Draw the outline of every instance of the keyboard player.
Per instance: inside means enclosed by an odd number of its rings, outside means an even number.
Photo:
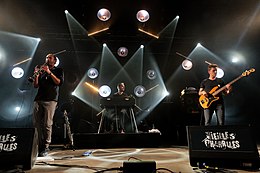
[[[130,106],[132,100],[128,99],[131,97],[125,92],[125,85],[124,83],[120,83],[118,84],[117,85],[117,92],[113,94],[113,96],[111,99],[111,103],[110,105],[105,107],[106,111],[103,113],[105,113],[104,120],[104,132],[107,133],[117,133],[134,132],[134,128],[133,130],[131,124]],[[125,102],[129,102],[129,105],[126,105]]]

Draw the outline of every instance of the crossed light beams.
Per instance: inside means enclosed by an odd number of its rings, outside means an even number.
[[[100,97],[97,91],[93,90],[93,87],[98,88],[105,84],[109,84],[113,90],[112,93],[116,91],[116,84],[120,81],[126,82],[126,90],[131,94],[134,90],[133,88],[138,85],[144,85],[147,90],[147,94],[142,98],[138,98],[137,102],[150,110],[154,108],[167,95],[167,91],[161,76],[160,71],[155,61],[153,59],[152,65],[147,69],[156,69],[157,77],[156,79],[147,83],[145,82],[142,83],[143,71],[143,51],[140,47],[136,52],[123,68],[121,65],[108,48],[103,46],[100,67],[100,74],[98,78],[98,81],[89,79],[86,72],[85,74],[76,88],[73,93],[74,95],[93,108],[98,111],[100,111],[100,107],[99,102]],[[74,49],[77,50],[77,46],[75,41],[78,39],[86,39],[87,31],[75,19],[70,15],[68,11],[65,11],[66,17],[68,22],[71,35],[73,43]],[[99,45],[99,44],[92,36],[91,38]],[[152,94],[154,90],[158,93]],[[89,85],[94,86],[89,88]],[[144,98],[149,96],[149,99]],[[152,59],[149,56],[148,59]],[[91,66],[97,66],[92,64]],[[110,68],[104,68],[108,66]],[[143,73],[146,74],[146,71]]]
[[[120,82],[126,82],[126,91],[130,94],[135,96],[134,89],[137,85],[141,85],[146,88],[146,92],[144,96],[140,98],[136,96],[136,103],[139,108],[143,109],[139,115],[137,121],[138,122],[145,118],[149,114],[151,110],[155,108],[167,94],[166,88],[162,79],[160,71],[156,63],[151,55],[144,57],[144,49],[142,45],[123,67],[112,53],[107,46],[104,46],[103,49],[101,64],[100,69],[101,73],[100,77],[100,81],[108,81],[104,83],[111,86],[112,90],[116,90],[116,85]],[[155,69],[157,76],[157,78],[151,81],[150,79],[144,77],[149,69]],[[113,66],[114,70],[110,68]]]
[[[166,95],[167,91],[155,61],[149,63],[154,65],[149,67],[155,69],[158,77],[152,81],[144,80],[143,79],[143,48],[140,47],[132,57],[128,61],[123,67],[110,50],[105,44],[103,47],[100,66],[100,71],[99,76],[97,81],[93,80],[91,82],[86,73],[79,84],[74,91],[73,95],[77,97],[90,106],[99,112],[101,110],[99,102],[100,98],[97,89],[103,85],[107,85],[111,87],[112,93],[116,92],[116,85],[121,82],[126,83],[126,92],[134,96],[134,88],[138,85],[144,85],[145,88],[147,88],[147,92],[145,96],[141,98],[136,98],[136,102],[138,107],[145,108],[145,111],[142,112],[142,116],[138,116],[141,120],[150,113],[150,111],[156,107]],[[148,59],[152,59],[150,56]]]
[[[111,93],[116,92],[116,87],[117,83],[124,82],[126,83],[126,89],[128,92],[129,86],[129,85],[127,81],[130,81],[132,84],[131,78],[127,73],[126,71],[110,50],[106,44],[103,44],[102,54],[101,59],[100,68],[100,75],[99,82],[101,85],[106,84],[110,86],[112,91],[113,92]]]
[[[0,31],[0,36],[1,40],[0,47],[0,70],[1,86],[0,97],[5,99],[5,101],[0,103],[0,119],[2,120],[0,124],[3,128],[4,127],[11,124],[14,126],[20,126],[21,124],[19,121],[28,119],[31,109],[31,105],[30,105],[33,101],[31,95],[26,97],[27,92],[29,93],[33,92],[28,90],[32,87],[24,86],[27,81],[27,72],[32,74],[33,70],[28,72],[31,62],[32,57],[34,57],[35,52],[38,46],[40,39],[20,34],[13,33],[2,31]],[[20,68],[24,70],[24,75],[20,78],[14,78],[11,76],[11,72],[14,67]]]

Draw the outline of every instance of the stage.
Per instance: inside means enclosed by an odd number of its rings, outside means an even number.
[[[38,157],[35,164],[31,170],[26,171],[26,173],[51,172],[56,172],[63,173],[68,172],[72,173],[73,172],[77,173],[84,172],[96,172],[100,171],[109,172],[121,172],[118,170],[122,169],[124,162],[135,162],[138,164],[142,164],[141,172],[145,173],[145,167],[153,167],[153,161],[156,165],[157,172],[161,172],[188,173],[194,172],[201,173],[206,171],[206,169],[195,167],[191,167],[189,161],[189,150],[187,146],[174,146],[168,147],[146,148],[117,148],[95,149],[89,148],[72,150],[70,149],[63,149],[62,146],[54,146],[47,157]],[[208,173],[213,172],[238,173],[244,173],[258,171],[254,170],[226,169],[221,169],[221,168],[213,170],[209,168],[207,171]],[[112,169],[109,171],[104,171],[107,169]],[[138,168],[138,165],[132,166]]]
[[[13,154],[11,158],[2,155],[6,159],[1,163],[13,163],[26,160],[29,162],[28,154],[31,154],[32,158],[35,162],[30,169],[26,169],[14,167],[10,168],[2,168],[6,164],[1,164],[1,168],[0,172],[27,172],[25,173],[52,172],[58,173],[73,172],[77,173],[84,172],[112,172],[135,173],[151,173],[155,170],[161,173],[165,172],[184,173],[189,173],[193,172],[200,173],[214,173],[218,172],[231,173],[259,172],[259,163],[256,168],[251,166],[249,162],[241,162],[244,164],[233,164],[244,159],[243,154],[245,157],[244,151],[239,153],[235,151],[231,153],[227,151],[207,154],[207,150],[200,150],[200,156],[203,155],[205,163],[206,162],[211,159],[217,160],[217,164],[231,156],[233,156],[231,160],[228,160],[226,166],[232,165],[238,165],[232,168],[226,167],[220,167],[209,165],[202,165],[200,164],[195,166],[191,164],[191,147],[188,145],[166,145],[162,142],[162,138],[161,134],[157,132],[151,133],[115,134],[81,133],[73,134],[73,146],[67,144],[69,143],[59,144],[52,144],[50,147],[50,151],[48,157],[37,157],[37,148],[34,142],[27,144],[32,144],[32,149],[31,153],[26,149]],[[260,145],[255,145],[255,153],[259,153],[260,149]],[[244,145],[242,140],[240,140],[241,144]],[[195,153],[194,157],[199,157]],[[251,155],[251,151],[247,152]],[[223,158],[218,160],[218,157]],[[199,137],[196,138],[200,141]]]
[[[77,133],[73,134],[74,143],[75,147],[79,149],[90,148],[138,148],[143,147],[145,148],[158,147],[162,145],[162,138],[161,133],[117,133],[113,134],[107,133]]]

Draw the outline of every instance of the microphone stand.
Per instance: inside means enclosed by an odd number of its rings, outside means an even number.
[[[103,113],[106,109],[104,108],[97,114],[95,115],[98,116],[101,114],[102,114],[101,117],[99,124],[98,133],[99,134],[101,130],[103,123],[104,116]]]
[[[139,111],[143,111],[140,107],[135,104],[134,105]]]
[[[66,140],[66,135],[68,135],[70,142],[69,141],[69,146],[71,149],[72,147],[73,151],[75,151],[73,137],[71,132],[69,120],[67,115],[67,111],[65,109],[64,111],[64,147],[67,148],[69,147],[65,144],[66,143],[65,140],[66,142],[65,138]],[[67,129],[67,134],[66,132]]]

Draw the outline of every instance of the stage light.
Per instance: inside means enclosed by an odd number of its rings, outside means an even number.
[[[87,73],[88,77],[92,79],[93,79],[97,78],[99,73],[98,74],[98,70],[94,68],[90,68]]]
[[[147,78],[151,80],[155,79],[156,77],[156,72],[153,70],[147,70]]]
[[[26,59],[15,64],[12,65],[15,66],[16,66],[26,62],[32,59],[33,58],[29,58],[27,59]]]
[[[1,48],[0,46],[0,63],[3,59],[4,61],[4,54],[2,49]]]
[[[144,33],[153,37],[157,39],[159,39],[159,36],[153,34],[144,30],[140,28],[138,28],[138,30]]]
[[[145,95],[146,91],[146,89],[141,85],[139,85],[135,87],[134,92],[137,97],[143,97]]]
[[[190,70],[191,69],[193,64],[191,63],[193,62],[188,59],[186,59],[182,62],[182,66],[184,70]]]
[[[95,86],[87,82],[84,83],[94,91],[97,92],[99,92],[99,89]]]
[[[56,55],[56,62],[54,66],[57,67],[60,63],[60,61],[58,57]]]
[[[117,52],[119,56],[124,57],[128,55],[128,49],[125,47],[120,47]]]
[[[99,95],[102,97],[108,97],[111,93],[111,88],[109,86],[105,85],[104,85],[100,87],[99,90]]]
[[[140,48],[144,48],[144,45],[141,45]]]
[[[136,18],[139,20],[137,21],[144,22],[148,21],[150,16],[149,17],[149,13],[145,10],[139,10],[136,15]]]
[[[19,67],[16,67],[12,69],[11,73],[12,77],[13,77],[17,79],[23,77],[24,73],[24,70],[23,69]]]
[[[233,57],[231,61],[232,63],[236,63],[240,61],[239,60],[237,57]]]
[[[107,46],[106,43],[103,43],[103,47]]]
[[[16,108],[15,106],[15,111],[18,112],[21,110],[21,107],[17,106]]]
[[[103,8],[99,10],[97,14],[97,17],[102,21],[106,21],[110,19],[111,15],[110,11],[104,8]]]
[[[217,73],[216,77],[218,78],[222,78],[224,75],[224,71],[220,68],[217,67]]]
[[[66,13],[64,14],[68,14],[68,10],[63,11]]]
[[[163,94],[165,96],[169,96],[170,94],[168,91],[164,91]]]
[[[146,93],[150,92],[151,91],[159,86],[159,84],[156,85],[152,87],[147,90],[146,89]]]
[[[109,28],[108,27],[97,31],[95,31],[93,32],[88,34],[88,36],[92,36],[101,32],[108,30]]]
[[[229,54],[230,60],[232,63],[241,64],[247,62],[245,60],[247,59],[243,56],[244,55],[238,52],[233,51],[229,53],[230,55]]]
[[[183,60],[182,65],[183,69],[186,70],[190,70],[191,69],[193,65],[191,59],[185,56],[178,52],[175,53],[185,58],[185,60]]]

